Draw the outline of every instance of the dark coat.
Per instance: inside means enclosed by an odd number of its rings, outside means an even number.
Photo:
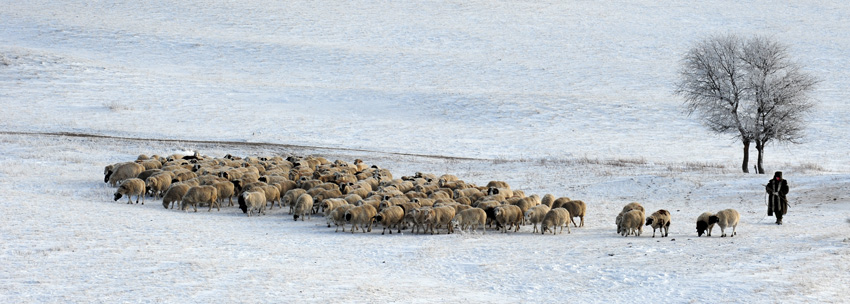
[[[766,191],[769,197],[768,210],[768,216],[772,216],[775,211],[779,217],[787,213],[788,205],[787,197],[786,196],[789,191],[789,187],[786,180],[779,178],[771,179],[766,186]]]

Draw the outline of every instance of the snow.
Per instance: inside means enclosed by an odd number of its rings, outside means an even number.
[[[12,1],[0,6],[0,202],[5,207],[0,215],[0,302],[413,302],[458,301],[491,303],[580,301],[587,302],[842,302],[850,284],[849,166],[847,160],[848,93],[850,5],[841,1],[807,1],[779,4],[767,1],[661,4],[651,1],[568,2],[470,1],[462,2],[140,1]],[[145,154],[190,153],[195,150],[207,155],[321,155],[330,159],[361,160],[390,169],[396,177],[416,172],[451,173],[477,185],[500,179],[529,194],[567,196],[588,202],[586,226],[563,235],[532,235],[530,225],[513,234],[389,235],[336,233],[319,218],[297,223],[278,209],[265,216],[247,218],[235,208],[189,214],[165,209],[153,198],[142,206],[112,202],[113,189],[102,183],[103,166]],[[679,60],[690,45],[707,35],[729,33],[768,35],[788,44],[796,60],[821,79],[815,94],[818,102],[803,145],[769,145],[764,163],[769,171],[782,170],[791,185],[791,207],[782,227],[765,215],[763,187],[769,176],[739,173],[741,143],[713,134],[682,113],[681,98],[672,94]],[[668,209],[674,218],[669,238],[616,236],[614,218],[625,203],[639,201],[649,210]],[[743,216],[735,238],[696,237],[693,221],[698,214],[735,207]]]

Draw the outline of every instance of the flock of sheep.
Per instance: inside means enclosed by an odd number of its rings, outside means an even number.
[[[304,220],[320,213],[325,217],[328,227],[335,225],[337,230],[371,232],[373,224],[383,225],[382,234],[409,229],[414,233],[438,233],[444,228],[449,234],[458,229],[485,232],[488,226],[502,232],[518,231],[521,225],[533,225],[533,233],[562,233],[565,227],[571,233],[569,225],[584,227],[585,202],[564,197],[557,198],[551,194],[527,196],[522,190],[514,190],[504,181],[491,181],[485,186],[476,186],[449,174],[440,176],[424,173],[394,179],[389,170],[367,165],[357,158],[352,164],[341,160],[331,162],[322,157],[236,157],[229,154],[221,158],[203,156],[196,152],[188,156],[177,154],[168,157],[140,155],[135,161],[112,164],[105,167],[104,181],[117,189],[114,195],[115,202],[127,195],[128,204],[133,203],[132,195],[144,205],[146,196],[161,198],[163,207],[197,211],[199,205],[220,210],[223,204],[232,208],[234,196],[239,207],[246,215],[265,214],[266,208],[287,207],[294,220]],[[616,218],[617,234],[640,236],[644,224],[660,231],[662,237],[668,236],[672,215],[663,208],[646,217],[644,208],[638,203],[629,203]],[[697,220],[698,237],[706,233],[709,237],[715,224],[719,225],[723,238],[727,227],[733,227],[730,236],[735,236],[739,215],[733,208],[714,213],[702,213]]]

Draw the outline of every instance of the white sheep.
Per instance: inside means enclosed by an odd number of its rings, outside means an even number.
[[[125,163],[122,163],[114,166],[111,171],[108,171],[105,179],[107,179],[109,184],[114,187],[114,186],[124,180],[137,177],[141,173],[145,170],[143,166],[134,162],[129,162]]]
[[[136,178],[131,178],[129,179],[125,179],[120,185],[116,191],[114,195],[114,201],[116,201],[122,197],[122,195],[127,195],[128,199],[128,204],[132,204],[131,195],[137,195],[136,203],[139,203],[140,196],[142,200],[142,205],[144,205],[145,182],[140,179]]]
[[[654,239],[656,229],[661,229],[661,237],[665,237],[669,235],[669,227],[671,223],[671,215],[669,211],[661,209],[652,214],[646,218],[646,226],[651,226],[653,229],[653,237]]]
[[[562,233],[565,225],[568,230],[568,233],[571,233],[569,225],[568,226],[571,216],[568,210],[564,208],[552,208],[544,217],[541,223],[541,234],[545,234],[546,231],[551,229],[553,235],[557,233],[555,230],[559,227],[561,228],[559,233]]]
[[[574,225],[574,227],[584,227],[584,218],[586,210],[586,205],[583,201],[579,200],[570,200],[561,206],[569,211],[571,217],[570,220]],[[576,225],[576,223],[573,218],[578,216],[580,219],[580,225]]]
[[[377,209],[373,205],[369,204],[363,204],[365,205],[357,206],[353,207],[346,211],[344,217],[347,223],[351,223],[351,233],[352,233],[359,228],[364,233],[371,232],[372,228],[372,219],[377,213]]]
[[[642,226],[644,218],[644,213],[640,210],[635,209],[621,214],[622,216],[618,224],[618,232],[623,236],[627,236],[632,234],[639,237],[642,232]]]
[[[172,183],[172,176],[167,173],[159,173],[161,174],[156,174],[149,177],[145,180],[146,187],[145,191],[151,193],[155,199],[164,194],[165,191],[169,188]]]
[[[329,215],[329,219],[328,220],[333,222],[337,226],[334,232],[338,232],[341,225],[343,233],[344,232],[346,220],[345,222],[345,213],[355,205],[351,204],[344,204],[333,209]]]
[[[494,208],[494,215],[496,220],[504,229],[503,234],[513,227],[515,227],[514,232],[518,231],[524,215],[521,211],[519,207],[514,205],[502,205]]]
[[[696,222],[696,226],[698,237],[701,237],[702,235],[707,233],[707,236],[710,237],[714,226],[714,224],[709,222],[709,218],[715,215],[710,212],[705,212],[698,216]]]
[[[551,209],[548,205],[542,204],[533,207],[526,211],[524,216],[525,222],[533,225],[533,233],[538,232],[538,224],[541,223],[545,216]]]
[[[436,207],[431,209],[428,213],[425,220],[428,224],[428,227],[432,235],[434,234],[435,228],[441,226],[445,225],[447,228],[447,233],[453,233],[453,228],[450,224],[456,213],[456,208],[449,206],[444,206],[440,207]]]
[[[405,213],[403,208],[399,206],[391,206],[385,208],[375,215],[373,219],[376,222],[380,222],[384,227],[382,231],[383,236],[388,228],[391,235],[392,233],[392,229],[394,226],[399,234],[401,231],[401,225],[404,218]]]
[[[725,229],[731,226],[733,229],[732,233],[728,236],[732,237],[736,235],[736,227],[739,221],[740,217],[739,213],[734,209],[725,209],[718,212],[714,215],[709,218],[709,224],[716,224],[720,226],[721,232],[721,237],[726,237]]]
[[[177,204],[177,202],[181,201],[183,196],[184,196],[191,186],[187,184],[183,183],[173,183],[168,189],[163,196],[162,206],[168,210],[169,206],[172,208]]]
[[[293,213],[294,220],[297,221],[300,216],[304,222],[304,217],[311,217],[314,202],[313,197],[306,193],[299,196],[296,201]]]
[[[472,208],[464,210],[457,213],[451,221],[451,226],[454,228],[458,228],[462,231],[468,227],[470,228],[471,232],[477,232],[478,227],[481,226],[482,230],[482,234],[486,233],[486,226],[485,228],[487,217],[486,212],[480,208]]]
[[[240,209],[249,217],[253,215],[256,208],[258,214],[265,214],[266,200],[264,192],[259,190],[255,190],[253,191],[246,191],[239,195],[237,199],[238,204]]]
[[[298,188],[287,191],[284,195],[282,201],[283,206],[284,205],[288,205],[290,207],[289,210],[289,214],[293,213],[294,206],[297,199],[300,195],[307,193],[307,191],[303,189],[299,188]]]
[[[190,188],[187,192],[182,198],[182,204],[181,209],[185,211],[191,205],[196,213],[198,204],[203,203],[208,203],[210,207],[208,211],[211,211],[211,208],[215,205],[220,212],[220,207],[217,202],[217,190],[212,186],[205,185],[203,186],[194,186]]]

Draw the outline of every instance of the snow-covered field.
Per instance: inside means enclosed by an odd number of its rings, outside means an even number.
[[[348,1],[341,3],[289,1],[62,1],[6,1],[0,7],[0,186],[0,302],[414,302],[457,301],[480,302],[845,302],[850,284],[850,163],[847,159],[850,88],[850,4],[840,1],[799,1],[779,5],[771,1],[658,4],[654,1],[563,2],[471,1],[394,2]],[[501,179],[530,194],[552,194],[588,201],[587,226],[563,235],[531,235],[529,226],[510,234],[396,235],[333,233],[320,218],[298,223],[276,210],[265,216],[248,218],[235,208],[191,214],[164,209],[152,198],[143,206],[112,202],[113,189],[102,183],[103,166],[145,154],[168,154],[189,149],[209,155],[321,155],[331,159],[361,159],[390,169],[396,177],[416,172],[451,173],[477,185]],[[682,112],[681,99],[672,94],[679,59],[689,46],[707,35],[729,33],[769,35],[789,45],[796,59],[822,80],[815,94],[819,102],[803,145],[769,145],[765,161],[768,171],[783,170],[791,185],[791,206],[783,227],[765,217],[763,185],[770,176],[739,174],[740,143],[711,134]],[[614,218],[625,203],[640,201],[650,211],[665,208],[674,214],[670,238],[616,236]],[[736,208],[743,217],[735,238],[696,237],[693,221],[700,212]],[[63,132],[121,137],[115,138],[57,135]]]

